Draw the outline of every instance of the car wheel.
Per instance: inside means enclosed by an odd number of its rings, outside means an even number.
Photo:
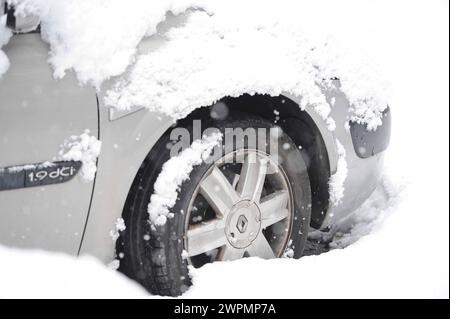
[[[169,136],[162,137],[141,168],[128,198],[124,213],[127,228],[118,242],[117,249],[124,257],[119,270],[136,279],[152,293],[175,296],[184,293],[191,284],[187,266],[200,267],[209,262],[234,260],[246,257],[258,257],[266,259],[288,256],[298,258],[302,255],[308,232],[310,219],[311,197],[310,183],[306,165],[298,148],[288,136],[268,121],[245,114],[232,114],[225,120],[211,122],[209,126],[218,128],[224,135],[224,142],[233,128],[265,130],[266,147],[256,149],[248,144],[248,140],[244,143],[237,142],[213,160],[194,167],[188,180],[181,185],[177,202],[171,210],[173,216],[162,226],[150,227],[147,207],[154,183],[165,161],[169,159]],[[269,151],[275,141],[278,146],[275,151]]]

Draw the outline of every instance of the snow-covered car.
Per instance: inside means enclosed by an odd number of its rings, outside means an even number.
[[[311,229],[325,230],[348,215],[365,201],[375,188],[381,175],[384,152],[388,146],[390,134],[390,112],[387,106],[382,113],[382,124],[374,129],[350,116],[351,106],[345,94],[338,90],[326,92],[326,98],[334,104],[329,116],[334,122],[326,121],[315,109],[302,103],[302,96],[287,92],[275,95],[247,94],[225,98],[187,113],[175,123],[170,116],[135,105],[118,111],[105,103],[105,91],[81,85],[72,73],[56,81],[48,61],[49,46],[41,37],[38,20],[17,18],[12,7],[7,9],[7,25],[16,32],[2,49],[10,60],[9,70],[0,78],[0,243],[9,246],[43,249],[77,255],[93,255],[108,264],[116,259],[120,271],[135,279],[152,292],[165,295],[179,295],[191,284],[187,266],[199,267],[209,262],[247,257],[275,258],[284,256],[300,258]],[[191,138],[188,147],[174,157],[171,152],[182,133],[187,131]],[[140,45],[150,50],[164,45],[164,38],[146,37]],[[248,143],[252,131],[256,133],[263,148],[255,148]],[[204,160],[219,143],[223,150],[210,161]],[[231,133],[234,139],[230,148],[221,144]],[[173,16],[165,22],[167,28],[182,18]],[[216,139],[204,129],[215,128]],[[332,84],[339,88],[340,79],[331,79]],[[243,133],[241,141],[235,136],[239,131]]]

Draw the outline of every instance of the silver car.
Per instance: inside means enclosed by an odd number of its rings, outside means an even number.
[[[15,247],[36,248],[76,255],[93,255],[107,264],[116,259],[120,262],[119,270],[139,282],[151,292],[164,295],[180,295],[189,286],[188,265],[199,267],[209,262],[250,257],[273,258],[287,256],[298,258],[302,256],[308,232],[314,229],[326,230],[336,222],[347,216],[367,199],[378,183],[383,166],[383,153],[388,146],[390,133],[390,111],[386,108],[382,126],[372,132],[364,125],[348,121],[349,104],[343,94],[334,93],[335,104],[331,115],[337,125],[332,132],[312,109],[300,110],[298,96],[243,95],[237,98],[225,98],[215,104],[198,109],[174,125],[171,119],[138,106],[128,111],[118,112],[104,105],[102,93],[93,88],[80,86],[74,76],[69,74],[62,80],[54,81],[51,68],[47,62],[49,47],[41,38],[37,21],[17,19],[9,9],[8,24],[16,33],[3,49],[10,60],[10,69],[0,80],[0,244]],[[166,223],[156,224],[149,222],[148,205],[162,167],[171,158],[172,132],[179,127],[193,133],[198,122],[204,129],[214,127],[225,135],[241,130],[247,142],[236,142],[218,157],[195,166],[180,187],[177,200]],[[87,130],[101,142],[102,149],[97,161],[97,169],[94,180],[86,181],[78,176],[83,164],[76,160],[60,160],[57,155],[64,140]],[[278,146],[276,161],[269,150],[253,147],[248,141],[250,130],[270,132],[274,127],[282,130],[275,138]],[[346,174],[341,186],[344,196],[335,203],[330,196],[330,180],[338,170],[345,150]],[[146,38],[141,45],[150,48],[164,45],[162,39]],[[263,141],[272,143],[273,134],[266,134]],[[122,218],[126,227],[119,225]]]

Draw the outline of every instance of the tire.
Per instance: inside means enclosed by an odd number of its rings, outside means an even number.
[[[189,240],[190,229],[197,225],[191,225],[194,213],[193,204],[206,198],[198,195],[199,185],[203,185],[206,176],[211,176],[215,163],[204,163],[194,167],[188,180],[181,185],[177,202],[171,210],[174,216],[168,219],[164,226],[150,227],[147,209],[154,184],[164,163],[169,159],[170,151],[167,146],[171,141],[167,133],[158,142],[141,167],[127,199],[123,214],[127,228],[121,235],[117,243],[117,254],[123,257],[119,270],[139,282],[153,294],[177,296],[185,292],[191,284],[188,269],[189,264],[197,267],[204,264],[206,259],[224,257],[229,246],[240,253],[245,250],[243,257],[247,255],[247,249],[255,246],[256,238],[251,244],[245,232],[238,235],[244,237],[236,242],[229,241],[225,248],[217,248],[215,257],[210,257],[211,252],[186,258],[185,249],[194,242]],[[257,236],[263,242],[263,235],[269,243],[275,257],[280,257],[287,249],[289,257],[300,258],[308,235],[311,211],[311,194],[310,183],[305,162],[298,148],[286,134],[282,132],[276,136],[271,135],[266,137],[268,142],[274,138],[278,140],[278,165],[281,169],[277,173],[275,182],[269,181],[268,173],[265,178],[262,193],[266,191],[266,184],[274,188],[281,185],[287,189],[279,192],[289,192],[289,202],[286,206],[289,212],[289,221],[285,219],[264,229],[262,227],[263,220],[262,214],[251,201],[246,200],[244,204],[249,207],[245,212],[249,214],[259,214],[260,226],[256,226],[240,215],[241,208],[233,208],[233,218],[247,220],[247,225],[238,223],[228,227],[255,227],[259,230],[257,235],[252,232],[249,236]],[[225,135],[225,128],[256,128],[273,129],[274,125],[267,121],[249,114],[233,113],[224,120],[214,120],[202,121],[202,127],[216,127]],[[232,151],[248,159],[252,151],[247,142],[232,146]],[[280,236],[276,237],[275,225],[279,228],[284,227]],[[208,207],[204,216],[211,214],[212,208]],[[231,164],[230,169],[236,169],[238,164]],[[262,152],[256,152],[257,156],[267,156]],[[227,169],[220,167],[225,175]],[[234,239],[234,233],[230,231],[227,235],[232,234]],[[278,226],[283,222],[285,226]],[[284,177],[285,182],[280,180]],[[191,132],[192,128],[187,127]]]

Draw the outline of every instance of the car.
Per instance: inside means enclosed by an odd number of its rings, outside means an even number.
[[[49,47],[41,38],[38,20],[15,18],[13,8],[8,8],[8,26],[16,31],[4,49],[10,61],[10,69],[0,80],[0,244],[13,247],[41,249],[75,255],[92,255],[105,263],[120,260],[119,270],[136,280],[153,293],[164,295],[181,295],[191,284],[187,266],[200,267],[209,262],[231,260],[247,257],[274,258],[286,256],[297,258],[301,257],[310,230],[327,230],[338,221],[347,217],[369,197],[376,187],[382,174],[384,152],[389,145],[391,120],[390,109],[386,108],[383,114],[383,124],[375,130],[369,129],[366,124],[348,120],[350,104],[344,94],[335,92],[327,97],[335,101],[331,116],[337,125],[333,131],[311,107],[301,108],[301,97],[286,93],[277,96],[246,94],[236,97],[225,97],[216,103],[198,108],[175,123],[168,117],[138,106],[120,111],[105,105],[102,91],[89,86],[81,86],[72,73],[57,81],[47,60]],[[193,142],[209,136],[206,131],[212,127],[225,142],[230,135],[231,147],[222,145],[211,160],[188,165],[189,157],[185,157]],[[187,175],[175,187],[177,196],[173,205],[165,205],[169,212],[149,219],[149,202],[158,201],[155,182],[162,188],[172,182],[164,178],[178,172]],[[67,157],[60,147],[74,146],[81,137],[95,143],[101,140],[101,153],[91,160],[88,172],[92,178],[80,178],[89,163],[79,156]],[[187,146],[175,156],[171,153],[178,140],[172,138],[184,131],[191,137]],[[152,47],[163,45],[160,40],[149,37],[143,40],[143,46]],[[251,143],[251,136],[257,136],[258,146]],[[179,159],[167,165],[174,157]]]

